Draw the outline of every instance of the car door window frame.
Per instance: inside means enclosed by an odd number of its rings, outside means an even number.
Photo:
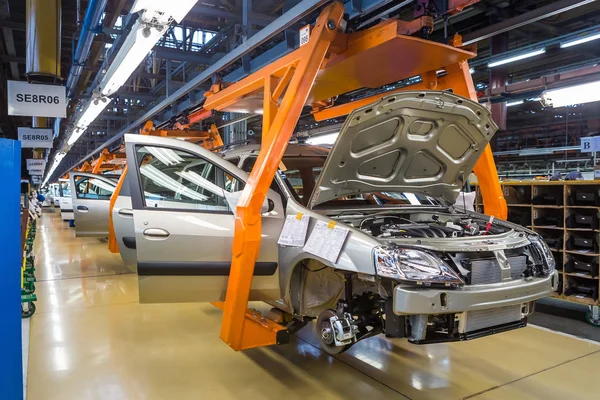
[[[112,194],[108,198],[104,198],[96,197],[98,198],[90,197],[86,197],[85,194],[81,193],[78,188],[79,188],[79,184],[77,182],[77,178],[80,178],[80,181],[87,179],[87,184],[96,186],[103,190],[103,188],[97,185],[89,180],[96,179],[100,181],[104,181],[99,177],[94,177],[86,175],[82,175],[74,174],[73,181],[75,185],[74,186],[75,191],[74,192],[77,200],[92,200],[109,201]],[[111,180],[107,179],[104,182],[108,185],[112,185],[116,190],[116,185],[113,185]],[[114,189],[113,192],[114,194]]]
[[[147,206],[142,183],[142,177],[138,160],[138,149],[144,147],[155,147],[173,150],[183,152],[187,154],[221,169],[224,173],[234,178],[240,182],[245,186],[247,182],[229,169],[219,163],[216,163],[196,152],[187,149],[183,149],[175,146],[162,144],[146,144],[136,143],[126,147],[127,157],[130,160],[136,160],[132,164],[136,179],[131,179],[129,183],[130,187],[132,206],[133,210],[140,210],[197,213],[224,214],[235,215],[235,210],[230,208],[229,210],[220,210],[185,208],[159,207],[155,207]],[[225,191],[227,190],[223,187],[221,188]],[[228,161],[223,159],[227,163]]]

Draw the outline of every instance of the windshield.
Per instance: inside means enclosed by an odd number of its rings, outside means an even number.
[[[291,156],[284,156],[280,165],[279,171],[284,181],[298,202],[305,206],[307,205],[326,160],[326,156]],[[388,205],[438,206],[443,204],[441,202],[429,196],[419,194],[400,192],[370,192],[357,195],[340,197],[322,204],[322,206],[346,206],[369,205],[381,206]],[[249,174],[256,160],[256,157],[248,157],[241,168]]]
[[[70,197],[71,195],[70,186],[69,182],[61,182],[60,185],[60,189],[61,197]]]

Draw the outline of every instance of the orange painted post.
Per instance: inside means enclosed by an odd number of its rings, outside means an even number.
[[[101,165],[103,164],[106,159],[106,157],[110,154],[107,149],[104,149],[101,153],[99,157],[95,162],[95,164],[93,164],[93,167],[91,173],[96,174],[100,172]]]
[[[475,166],[473,171],[477,177],[479,187],[482,195],[484,206],[484,210],[486,214],[505,220],[508,214],[507,204],[502,191],[497,170],[491,147],[489,143]],[[451,86],[456,94],[469,98],[474,101],[478,101],[477,95],[469,69],[468,62],[465,61],[460,63],[446,67]]]
[[[262,144],[259,154],[237,206],[231,268],[227,291],[220,337],[235,350],[277,343],[277,326],[273,329],[257,324],[251,317],[247,319],[247,309],[254,269],[261,242],[261,218],[260,209],[279,165],[317,74],[335,36],[343,15],[344,9],[341,3],[335,2],[323,10],[316,23],[309,42],[300,48],[302,56],[274,118],[268,133],[263,131],[263,136],[268,140]]]

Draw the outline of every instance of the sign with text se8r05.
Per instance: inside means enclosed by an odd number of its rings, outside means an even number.
[[[21,148],[53,148],[53,133],[52,129],[30,128],[18,127],[18,138],[21,143]]]
[[[28,116],[37,117],[49,117],[66,118],[66,90],[64,86],[36,84],[30,84],[26,82],[9,80],[7,85],[8,99],[8,115]]]

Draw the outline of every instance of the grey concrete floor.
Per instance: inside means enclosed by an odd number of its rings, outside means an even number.
[[[553,299],[544,299],[536,303],[536,312],[528,319],[528,323],[583,338],[600,342],[600,327],[595,327],[587,323],[585,317],[588,307],[559,300]]]

